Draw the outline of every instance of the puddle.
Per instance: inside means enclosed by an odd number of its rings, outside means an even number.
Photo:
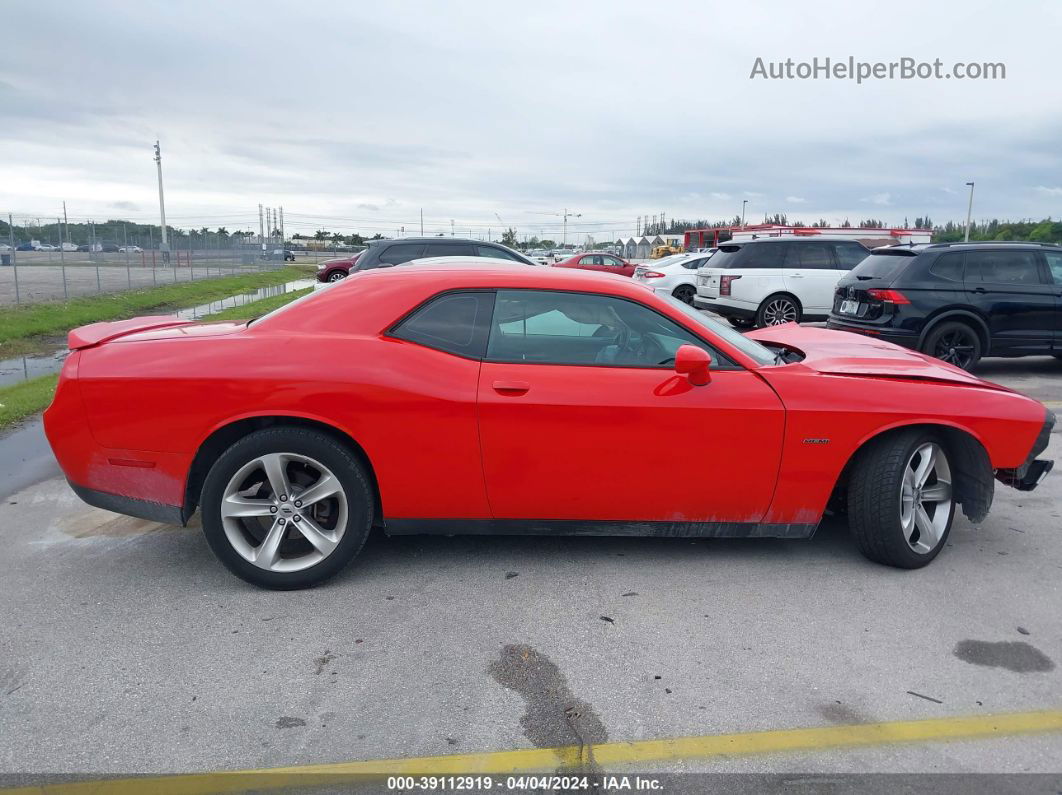
[[[316,284],[316,279],[301,279],[281,284],[260,288],[254,291],[234,295],[208,303],[175,311],[161,311],[155,314],[175,314],[184,320],[198,320],[227,309],[246,305],[264,299],[312,287]],[[67,352],[63,350],[50,355],[17,357],[0,361],[0,387],[7,386],[26,380],[59,372]]]
[[[197,306],[180,310],[175,313],[178,317],[187,320],[194,320],[206,317],[224,310],[249,304],[262,299],[281,295],[312,287],[316,284],[316,279],[302,279],[282,284],[259,288],[254,291],[235,295]]]

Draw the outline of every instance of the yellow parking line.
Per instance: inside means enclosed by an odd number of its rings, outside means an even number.
[[[706,759],[796,751],[817,752],[837,748],[1006,737],[1025,734],[1062,731],[1062,709],[989,715],[944,717],[936,719],[777,730],[627,742],[613,742],[592,746],[592,758],[605,770],[612,766],[686,759]],[[570,746],[550,749],[530,749],[362,761],[238,771],[59,783],[5,790],[1,793],[54,793],[58,795],[87,795],[91,793],[138,793],[147,791],[161,795],[180,795],[336,785],[347,779],[396,775],[437,775],[502,774],[556,769],[562,766],[575,766],[587,757],[587,749]]]

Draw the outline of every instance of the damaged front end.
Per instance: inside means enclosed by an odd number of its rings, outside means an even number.
[[[1045,450],[1049,443],[1051,433],[1056,421],[1056,416],[1052,411],[1047,410],[1043,426],[1033,445],[1025,462],[1020,467],[1009,469],[1000,469],[996,471],[996,479],[1006,485],[1021,491],[1030,491],[1036,488],[1053,468],[1054,460],[1038,459],[1037,456]]]

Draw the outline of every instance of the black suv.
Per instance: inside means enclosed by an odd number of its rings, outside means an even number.
[[[405,238],[369,242],[368,247],[361,255],[351,269],[352,272],[400,265],[419,258],[456,256],[471,257],[486,257],[510,260],[520,264],[535,265],[531,260],[515,251],[499,244],[468,239],[433,237]]]
[[[924,352],[968,370],[983,356],[1062,355],[1062,245],[1020,243],[945,243],[876,249],[838,283],[827,327],[865,334]]]

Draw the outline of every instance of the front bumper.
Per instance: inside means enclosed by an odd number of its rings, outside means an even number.
[[[1029,454],[1024,464],[1018,468],[997,470],[996,477],[999,481],[1020,491],[1030,491],[1036,488],[1053,468],[1054,460],[1038,459],[1037,455],[1044,451],[1048,445],[1051,433],[1056,422],[1056,415],[1048,409],[1040,432],[1033,444]]]

